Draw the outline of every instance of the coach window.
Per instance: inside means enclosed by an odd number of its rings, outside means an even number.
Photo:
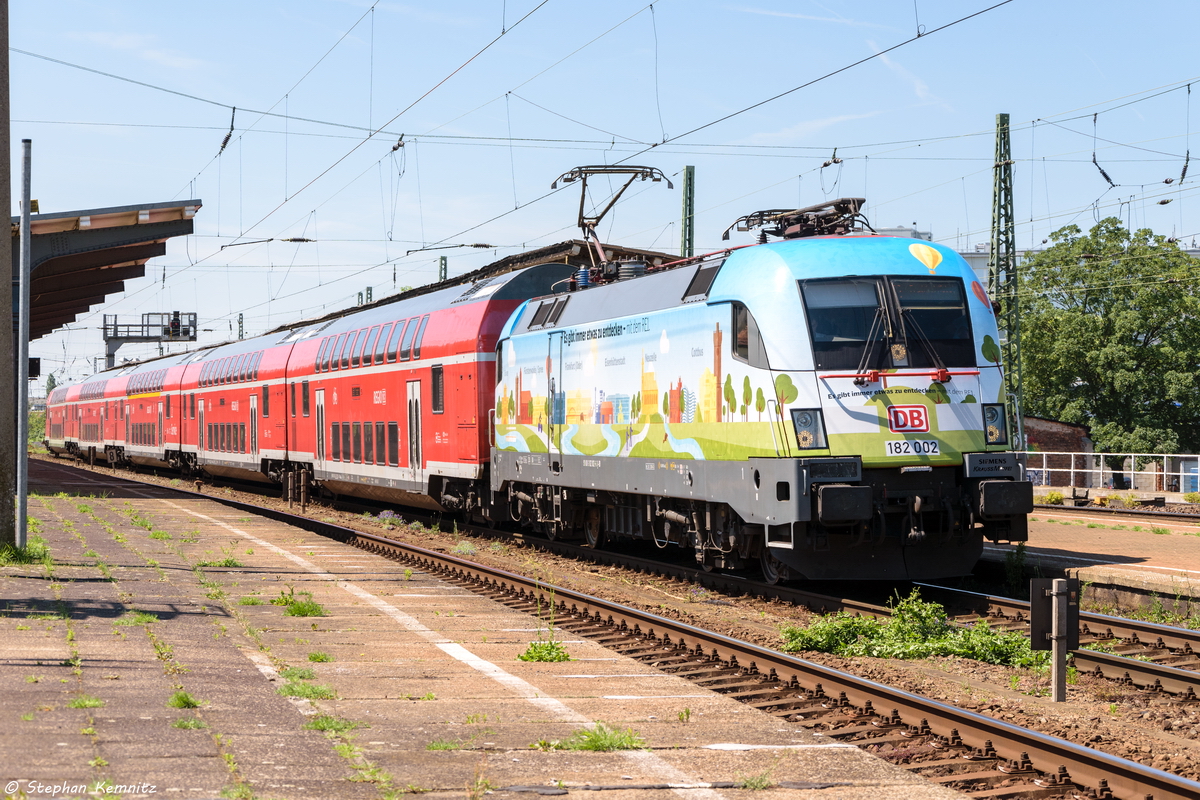
[[[355,345],[363,332],[360,330],[348,334],[348,338],[341,357],[341,368],[344,369],[350,368],[352,355],[355,353]],[[352,366],[357,366],[357,361],[355,360]]]
[[[362,432],[363,440],[363,463],[368,464],[374,463],[374,438],[373,440],[374,424],[371,422],[364,422]]]
[[[432,377],[431,381],[432,385],[432,413],[436,414],[440,414],[444,412],[444,373],[442,365],[436,365],[432,367]]]
[[[341,424],[342,432],[342,442],[343,460],[349,462],[352,456],[351,435],[351,422],[344,422]]]
[[[380,326],[375,326],[368,331],[361,344],[360,359],[361,366],[370,366],[372,361],[372,356],[374,348],[374,342],[378,337],[380,330]]]
[[[189,418],[194,420],[196,417],[196,412],[195,397],[194,393],[189,395],[189,405],[190,409]]]
[[[330,426],[331,442],[331,456],[332,460],[341,461],[341,449],[340,424],[337,422],[332,422]]]
[[[238,380],[241,381],[251,380],[252,368],[256,354],[254,354],[249,354],[244,357],[239,367],[239,373]]]
[[[331,352],[331,361],[330,368],[333,370],[340,370],[340,355],[341,351],[344,347],[345,341],[347,334],[344,333],[339,335]]]
[[[230,383],[230,376],[233,366],[233,357],[227,357],[222,359],[221,366],[222,364],[220,380],[219,383],[223,385]]]
[[[406,321],[397,322],[390,337],[387,350],[386,359],[388,363],[392,363],[396,361],[400,341],[404,331],[408,324]]]
[[[314,372],[323,372],[329,361],[326,356],[330,345],[331,337],[325,337],[322,341],[314,360]]]
[[[324,372],[330,370],[330,352],[337,337],[327,337],[320,351],[320,360],[319,371]]]
[[[374,363],[377,365],[384,363],[386,347],[390,332],[393,326],[390,323],[383,326],[374,348]]]
[[[262,399],[261,400],[261,409],[262,417],[265,418],[269,417],[269,402],[270,396],[269,389],[269,385],[263,385],[261,388]]]
[[[165,397],[165,417],[169,419],[172,415],[172,410],[171,395],[167,394]]]
[[[301,383],[302,416],[306,417],[310,417],[310,388],[308,380]]]
[[[420,358],[423,337],[427,323],[429,319],[429,315],[425,315],[421,320],[420,325],[414,343],[412,357],[414,360]]]
[[[294,418],[297,416],[297,385],[294,381],[290,386],[291,392],[291,403],[290,416]]]
[[[387,422],[387,448],[388,464],[392,466],[398,466],[399,442],[399,433],[398,422]]]
[[[375,425],[375,441],[377,442],[375,463],[382,465],[385,464],[386,455],[385,450],[386,426],[385,422],[377,422]]]
[[[261,351],[254,354],[254,358],[252,368],[253,373],[250,380],[258,380],[259,376],[259,367],[263,353]]]
[[[399,356],[399,361],[408,361],[411,355],[411,347],[418,325],[418,320],[415,318],[409,322],[402,341]]]
[[[356,463],[362,463],[362,426],[360,422],[353,422],[352,427],[352,445],[353,461]]]

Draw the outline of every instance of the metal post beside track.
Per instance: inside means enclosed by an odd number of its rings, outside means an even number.
[[[305,512],[308,501],[308,493],[309,487],[308,472],[305,468],[300,471],[300,503],[301,511]]]

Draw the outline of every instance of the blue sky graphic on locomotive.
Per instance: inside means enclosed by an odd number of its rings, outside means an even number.
[[[803,207],[836,197],[863,196],[872,225],[916,227],[955,249],[971,249],[989,238],[996,112],[1011,113],[1018,246],[1038,246],[1051,230],[1109,215],[1189,241],[1197,231],[1194,168],[1180,181],[1198,115],[1191,115],[1189,84],[1198,74],[1192,51],[1163,37],[1196,17],[1193,0],[1146,0],[1132,13],[1126,3],[1009,3],[948,28],[942,27],[993,4],[992,0],[867,3],[832,0],[728,2],[717,0],[612,0],[602,3],[525,0],[462,0],[451,6],[399,2],[290,0],[156,4],[15,0],[11,4],[12,157],[19,176],[20,138],[34,139],[33,193],[44,213],[200,197],[195,236],[170,241],[167,255],[152,261],[146,278],[60,332],[33,343],[33,352],[60,381],[81,379],[103,351],[100,316],[196,310],[201,320],[201,346],[236,338],[240,312],[247,337],[352,305],[371,286],[375,298],[434,281],[443,254],[454,277],[506,256],[575,237],[576,190],[548,190],[554,177],[579,164],[647,163],[675,180],[685,164],[696,166],[696,253],[721,249],[720,234],[734,218],[758,209]],[[633,186],[599,231],[605,241],[675,253],[680,244],[680,197],[659,183]],[[157,355],[154,343],[123,346],[120,359]],[[587,205],[607,202],[601,182]]]
[[[758,456],[861,454],[866,467],[904,463],[962,464],[962,454],[1005,444],[998,429],[985,438],[987,410],[1002,401],[996,326],[988,297],[962,258],[949,249],[901,238],[871,238],[802,240],[735,250],[720,268],[704,303],[679,305],[659,311],[549,330],[528,330],[540,304],[530,302],[510,321],[502,347],[503,370],[496,397],[496,447],[521,452],[559,452],[570,455],[737,460]],[[650,280],[639,290],[636,283],[601,291],[663,291]]]

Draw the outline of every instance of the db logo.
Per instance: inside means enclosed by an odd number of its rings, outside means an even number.
[[[929,431],[928,409],[922,405],[888,406],[888,422],[890,431],[898,433],[917,433]]]

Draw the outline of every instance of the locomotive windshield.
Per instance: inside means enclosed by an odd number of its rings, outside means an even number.
[[[815,364],[818,369],[871,369],[960,366],[975,363],[973,341],[962,281],[955,279],[927,278],[894,278],[882,277],[798,281],[805,305],[813,346]]]

